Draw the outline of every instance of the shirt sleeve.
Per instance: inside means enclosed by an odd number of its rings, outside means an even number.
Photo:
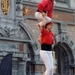
[[[52,11],[50,9],[48,12],[48,17],[52,18]]]
[[[54,6],[52,6],[54,5],[50,6],[50,10],[48,10],[48,15],[51,19],[52,18]]]
[[[43,0],[42,2],[38,4],[38,9],[41,11],[39,12],[43,12],[44,7],[47,5],[48,1],[49,0]]]

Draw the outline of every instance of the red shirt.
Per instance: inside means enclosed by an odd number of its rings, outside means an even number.
[[[50,0],[42,0],[42,2],[38,4],[38,8],[40,12],[46,11],[48,16],[48,17],[52,18],[52,15],[54,3]]]
[[[54,44],[54,34],[50,31],[45,30],[47,29],[42,29],[41,32],[41,41],[43,45],[43,43],[48,44],[52,44],[50,45]]]

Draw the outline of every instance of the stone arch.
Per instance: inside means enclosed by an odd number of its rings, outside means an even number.
[[[18,25],[19,23],[19,25],[24,31],[29,38],[31,41],[32,39],[32,38],[29,32],[26,27],[26,25],[22,22],[19,21]]]
[[[62,62],[60,61],[62,58],[63,62],[63,65],[62,66],[66,67],[65,68],[64,67],[65,71],[60,68],[57,69],[59,70],[58,73],[70,74],[68,75],[72,74],[72,72],[71,65],[75,63],[74,59],[73,48],[74,50],[74,45],[72,41],[68,36],[64,34],[59,34],[61,35],[56,35],[55,40],[55,44],[54,48],[55,52],[56,50],[60,51],[58,52],[59,56],[58,54],[59,58],[58,56],[58,61]],[[58,65],[59,68],[61,66],[61,63],[57,62],[60,64],[60,66]],[[61,58],[61,56],[62,56],[62,57]],[[64,59],[64,60],[63,61],[63,59]]]
[[[30,43],[28,43],[28,46],[31,51],[30,50],[30,54],[31,60],[35,60],[33,59],[34,57],[34,50],[33,46],[37,43],[33,43],[35,42],[33,41],[31,36],[29,32],[25,26],[24,23],[20,22],[19,21],[19,25],[24,31],[28,37],[30,41]]]
[[[61,44],[65,47],[65,51],[67,52],[68,56],[69,60],[69,64],[74,64],[74,57],[70,47],[69,48],[68,44],[64,43]],[[68,50],[69,51],[67,51],[67,50]]]
[[[21,22],[19,22],[19,25],[22,29],[23,27],[23,29],[29,37],[29,38],[31,41],[31,42],[27,44],[29,53],[28,54],[28,58],[29,58],[26,62],[26,75],[31,75],[31,74],[35,75],[35,71],[32,70],[34,70],[35,62],[35,54],[34,50],[38,49],[37,48],[37,45],[35,41],[33,41],[31,35],[25,26],[25,24]]]
[[[9,53],[11,50],[11,53],[15,56],[12,58],[17,58],[17,59],[13,61],[16,62],[16,66],[17,68],[16,67],[17,72],[15,73],[16,75],[20,73],[19,71],[20,69],[24,69],[25,71],[21,74],[26,74],[27,68],[28,67],[29,67],[29,63],[31,67],[32,66],[35,66],[31,64],[35,63],[34,62],[34,58],[35,52],[34,54],[34,49],[36,49],[36,45],[35,47],[36,44],[33,40],[31,36],[31,35],[27,29],[25,24],[23,22],[19,21],[18,23],[17,21],[17,25],[11,26],[7,27],[9,26],[3,27],[1,25],[0,29],[1,33],[0,31],[0,40],[6,43],[2,43],[1,41],[0,46],[1,49],[0,54],[2,56],[5,56],[3,54]],[[31,68],[30,68],[28,72],[30,72]],[[14,66],[15,64],[15,63],[13,64]],[[28,66],[26,67],[27,64]],[[9,49],[10,47],[10,51]],[[26,50],[28,51],[25,51]],[[2,52],[2,55],[1,54]]]

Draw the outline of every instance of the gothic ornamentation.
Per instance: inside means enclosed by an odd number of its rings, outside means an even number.
[[[7,15],[10,9],[10,0],[2,0],[1,2],[1,6],[3,14],[6,15]]]
[[[4,29],[1,25],[0,27],[0,37],[8,37],[6,38],[10,37],[8,38],[14,38],[15,36],[15,40],[16,39],[29,40],[29,35],[28,37],[27,33],[25,33],[24,29],[19,26],[18,26],[14,28],[4,27]]]
[[[16,0],[16,4],[19,4],[21,1],[22,0]]]
[[[21,9],[19,5],[16,7],[16,11],[20,11]]]
[[[27,6],[23,8],[23,15],[28,15],[29,11],[29,7]]]

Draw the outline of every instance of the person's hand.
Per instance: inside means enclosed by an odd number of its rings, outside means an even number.
[[[42,12],[42,16],[45,17],[46,15],[46,13]]]

